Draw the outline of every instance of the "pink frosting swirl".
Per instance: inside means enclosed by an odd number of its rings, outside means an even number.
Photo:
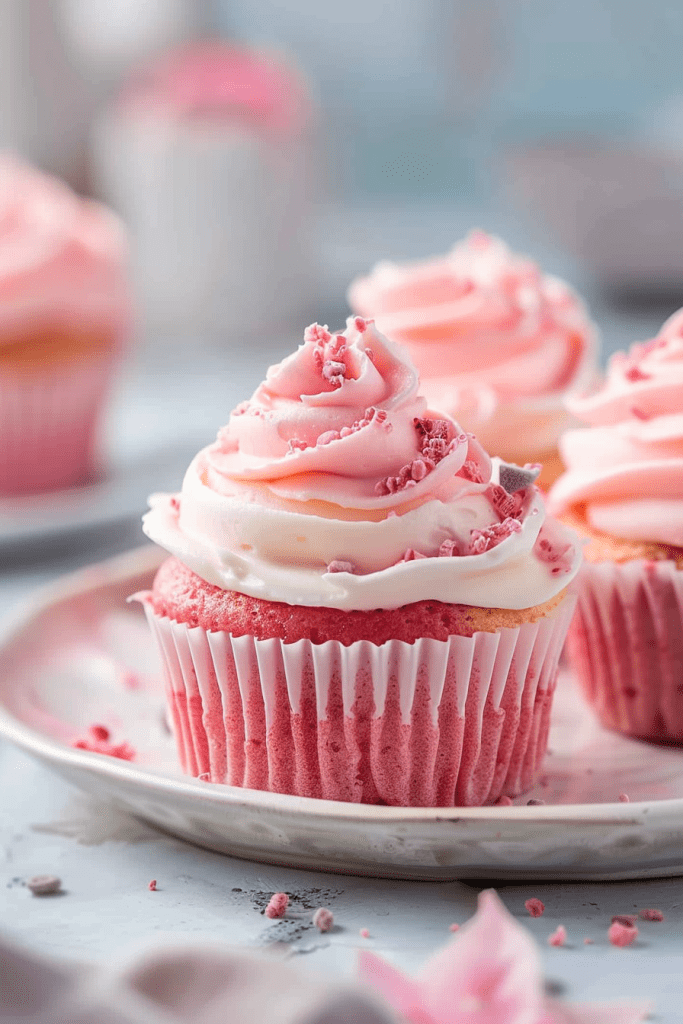
[[[381,331],[407,346],[421,374],[424,391],[431,404],[460,419],[478,435],[488,449],[510,458],[510,433],[537,435],[538,447],[531,446],[526,455],[552,448],[567,418],[560,399],[566,390],[585,389],[595,372],[595,331],[581,302],[565,283],[542,273],[530,259],[512,253],[501,240],[475,230],[444,257],[411,264],[379,263],[369,275],[353,282],[348,292],[350,306],[363,316],[374,316]],[[530,414],[535,422],[525,422]]]
[[[108,328],[118,332],[126,327],[130,318],[130,299],[125,267],[127,252],[123,227],[113,213],[96,203],[80,199],[63,184],[12,157],[0,157],[0,341],[15,340],[18,332],[44,322]]]
[[[253,124],[278,134],[294,134],[305,128],[312,118],[313,106],[303,76],[278,53],[251,49],[213,40],[185,45],[161,57],[133,80],[123,92],[120,102],[122,108],[135,113],[164,112],[175,117],[202,117],[220,121],[235,120]]]
[[[300,349],[271,369],[250,400],[237,407],[215,442],[199,453],[188,468],[180,496],[157,496],[144,522],[146,533],[210,583],[255,596],[288,603],[354,609],[391,608],[426,599],[483,606],[524,608],[539,604],[558,593],[576,571],[580,555],[571,535],[545,520],[534,469],[494,465],[477,440],[450,419],[430,412],[418,391],[418,374],[405,352],[378,333],[371,321],[352,316],[341,334],[316,324],[307,329]]]
[[[561,452],[568,470],[557,482],[550,494],[551,508],[561,513],[573,506],[584,505],[588,522],[596,529],[623,539],[683,546],[683,314],[683,309],[672,316],[653,340],[632,346],[628,353],[620,352],[611,357],[605,386],[597,394],[571,401],[571,410],[591,427],[568,431],[561,440]]]

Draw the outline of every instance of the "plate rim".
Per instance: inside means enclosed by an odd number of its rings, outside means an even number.
[[[0,690],[0,736],[41,760],[103,776],[112,776],[128,784],[137,784],[161,794],[172,791],[177,795],[230,807],[258,808],[276,814],[294,814],[310,818],[332,818],[378,825],[408,823],[429,825],[449,822],[476,821],[588,824],[595,826],[641,824],[658,816],[683,815],[683,797],[621,803],[464,807],[400,807],[353,803],[292,795],[205,782],[188,777],[175,777],[100,754],[69,747],[29,726],[7,709]],[[167,553],[151,544],[147,544],[69,573],[37,588],[0,619],[0,655],[14,642],[18,640],[34,619],[66,600],[100,589],[119,585],[158,567]]]

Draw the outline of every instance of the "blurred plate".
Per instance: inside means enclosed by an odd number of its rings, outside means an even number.
[[[148,586],[164,553],[148,547],[81,571],[38,594],[0,633],[0,734],[36,756],[69,781],[93,795],[186,840],[223,853],[273,864],[394,878],[441,879],[468,878],[589,880],[670,876],[683,872],[683,751],[646,745],[603,732],[589,715],[566,677],[560,681],[545,773],[536,791],[519,799],[519,806],[475,808],[403,808],[348,804],[208,784],[181,776],[166,723],[158,664],[140,607],[125,603],[131,593]],[[134,764],[72,748],[69,744],[95,722],[108,726],[115,742],[127,740],[138,753]],[[545,800],[545,806],[527,806],[529,795]],[[616,802],[623,791],[630,795],[632,803]]]
[[[170,490],[178,488],[190,459],[201,445],[198,441],[189,445],[185,441],[147,454],[143,457],[113,466],[108,476],[102,481],[72,489],[28,496],[0,497],[0,551],[59,539],[88,530],[93,530],[141,517],[147,506],[148,495],[155,490]]]

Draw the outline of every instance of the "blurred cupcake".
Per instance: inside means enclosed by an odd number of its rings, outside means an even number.
[[[597,333],[582,302],[562,280],[543,274],[531,260],[512,253],[501,240],[474,230],[446,256],[412,264],[378,263],[368,276],[356,279],[349,288],[348,301],[354,312],[374,317],[381,331],[407,346],[420,372],[423,390],[431,406],[443,410],[473,431],[487,450],[507,460],[519,463],[542,463],[541,486],[548,486],[562,471],[556,444],[569,419],[563,402],[569,394],[585,392],[596,378]]]
[[[95,134],[95,164],[101,192],[123,214],[131,229],[135,272],[141,307],[151,334],[160,332],[165,341],[238,336],[299,312],[313,291],[309,233],[315,193],[314,106],[302,75],[279,54],[211,40],[177,48],[138,72],[100,121]]]
[[[657,338],[611,357],[606,384],[598,394],[571,403],[572,411],[591,426],[568,431],[561,440],[561,452],[568,469],[550,492],[550,507],[587,537],[584,566],[579,578],[579,602],[567,649],[576,676],[604,726],[635,736],[665,742],[683,742],[683,421],[683,314],[682,310],[667,321]]]
[[[63,184],[12,158],[0,157],[0,495],[15,495],[78,485],[92,479],[99,468],[96,430],[112,372],[131,319],[125,268],[126,251],[122,226],[113,214],[97,204],[80,199]]]
[[[575,601],[567,588],[581,560],[574,533],[547,519],[531,472],[491,461],[476,440],[451,420],[429,412],[408,356],[361,318],[350,318],[342,335],[313,324],[296,353],[272,368],[251,399],[234,409],[227,427],[192,461],[179,496],[156,496],[144,523],[145,533],[172,553],[143,600],[163,657],[170,708],[182,766],[187,773],[220,783],[346,801],[403,805],[480,805],[530,788],[544,753],[558,657]]]

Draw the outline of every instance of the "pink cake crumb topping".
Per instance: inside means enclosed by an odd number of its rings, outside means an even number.
[[[513,494],[508,493],[503,487],[497,484],[490,484],[484,492],[489,501],[502,520],[511,517],[516,519],[519,518],[522,508],[524,499],[524,492],[517,492]]]
[[[657,922],[664,922],[664,916],[660,909],[644,909],[640,911],[639,916],[642,920]]]
[[[469,554],[481,554],[495,547],[508,537],[515,533],[520,532],[522,528],[520,521],[514,518],[509,517],[497,524],[493,524],[483,530],[472,530],[470,535]]]
[[[148,890],[151,891],[157,891],[157,881],[156,879],[152,879],[148,884]]]
[[[359,931],[359,935],[363,938],[369,938],[370,934],[369,929],[365,928],[361,928]]]
[[[537,898],[530,898],[525,901],[524,906],[531,917],[536,918],[542,916],[545,910],[545,906],[541,900]]]
[[[109,742],[110,732],[105,726],[95,724],[89,727],[87,735],[73,741],[71,745],[74,748],[105,755],[128,761],[134,761],[136,754],[135,750],[127,741],[117,744]]]
[[[618,947],[625,947],[631,944],[638,936],[638,928],[633,924],[629,925],[625,924],[618,920],[614,920],[608,931],[608,937],[611,944]]]
[[[327,573],[339,573],[343,572],[350,573],[354,573],[354,566],[352,562],[335,559],[327,566]]]
[[[548,938],[548,945],[555,947],[562,947],[566,944],[567,934],[566,928],[562,925],[559,925],[555,931]]]
[[[334,923],[334,917],[332,911],[327,908],[320,907],[313,913],[312,922],[321,932],[326,932],[330,931]]]
[[[540,532],[534,547],[534,552],[538,560],[552,566],[551,573],[557,575],[570,572],[573,566],[574,550],[572,543],[558,544],[551,541],[544,526]]]
[[[281,892],[273,894],[265,910],[265,916],[271,919],[278,919],[284,916],[289,904],[289,898],[286,893]]]

